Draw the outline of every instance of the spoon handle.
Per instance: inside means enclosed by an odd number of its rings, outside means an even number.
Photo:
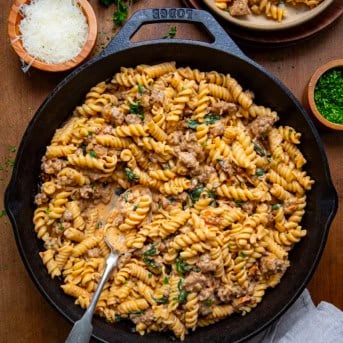
[[[92,333],[93,327],[91,322],[96,305],[99,298],[102,290],[111,272],[116,265],[118,259],[118,255],[112,252],[108,257],[106,261],[106,266],[103,274],[96,290],[93,296],[89,306],[84,314],[80,320],[76,321],[70,333],[65,342],[66,343],[88,343],[90,339]]]

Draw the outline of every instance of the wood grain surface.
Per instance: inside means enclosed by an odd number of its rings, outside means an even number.
[[[1,215],[0,223],[0,343],[26,343],[30,342],[43,343],[63,342],[71,327],[42,297],[27,274],[17,249],[11,226],[6,215]],[[32,69],[27,74],[23,74],[17,56],[11,48],[7,36],[7,19],[11,3],[7,0],[0,0],[0,21],[1,25],[0,46],[0,73],[1,77],[0,88],[0,112],[1,116],[0,133],[0,190],[2,195],[10,177],[12,163],[15,156],[15,149],[19,144],[26,127],[39,106],[51,90],[67,73],[52,74]],[[262,48],[244,48],[245,53],[272,72],[288,86],[298,98],[302,99],[306,85],[315,69],[320,65],[334,59],[342,58],[343,54],[342,38],[343,34],[343,20],[339,19],[335,24],[313,39],[289,48],[281,48],[269,50]],[[319,266],[309,286],[314,302],[328,301],[343,309],[343,209],[342,205],[343,187],[343,135],[338,133],[321,133],[328,156],[331,170],[340,201],[338,212],[331,228],[327,244]],[[94,54],[99,53],[115,33],[112,22],[113,8],[102,8],[97,0],[90,0],[98,19],[98,40]],[[147,39],[160,37],[169,31],[168,24],[160,24],[157,30],[156,25],[148,25],[139,31],[135,39]],[[172,7],[181,6],[181,1],[173,0],[142,0],[135,3],[131,11],[145,7]],[[203,39],[204,35],[198,28],[189,25],[177,24],[177,37],[196,39]],[[31,223],[27,223],[27,230],[33,229]],[[1,202],[0,211],[3,207]]]

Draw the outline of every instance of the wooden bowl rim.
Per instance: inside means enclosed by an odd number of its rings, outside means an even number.
[[[33,58],[23,47],[21,39],[17,39],[17,33],[18,20],[18,16],[21,16],[19,11],[22,4],[29,3],[31,0],[15,0],[11,8],[8,19],[8,33],[11,45],[19,57],[29,64],[38,69],[46,71],[55,72],[65,71],[74,68],[85,60],[90,54],[95,46],[97,34],[97,20],[93,8],[87,0],[77,0],[86,18],[89,29],[87,39],[79,54],[71,60],[61,63],[52,64],[46,63]]]
[[[318,110],[315,103],[314,96],[315,87],[320,77],[326,72],[331,69],[339,67],[343,67],[343,59],[336,59],[338,60],[333,60],[323,65],[316,69],[309,82],[308,87],[308,103],[313,114],[320,123],[329,128],[338,131],[343,131],[343,124],[339,124],[331,122],[325,118],[323,116]]]

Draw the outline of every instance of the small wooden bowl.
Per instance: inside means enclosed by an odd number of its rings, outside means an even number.
[[[312,76],[308,84],[306,97],[306,101],[317,123],[320,127],[336,131],[343,131],[343,124],[337,124],[329,121],[325,118],[322,115],[318,110],[315,103],[314,96],[315,87],[317,82],[324,73],[331,69],[339,67],[343,67],[343,59],[337,59],[339,60],[334,60],[327,63],[319,67]]]
[[[18,56],[28,64],[32,63],[32,66],[41,70],[53,72],[59,72],[68,70],[75,67],[84,61],[90,54],[94,48],[97,36],[97,23],[95,14],[91,6],[87,0],[77,0],[86,18],[89,29],[88,36],[85,44],[79,54],[72,59],[63,63],[55,64],[51,64],[40,61],[30,56],[24,48],[21,39],[16,39],[20,35],[19,26],[20,22],[22,19],[20,12],[20,6],[26,3],[30,3],[30,0],[15,0],[10,11],[8,22],[8,33],[11,44]]]

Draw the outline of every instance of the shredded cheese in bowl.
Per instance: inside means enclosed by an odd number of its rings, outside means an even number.
[[[23,17],[19,26],[23,46],[28,53],[33,57],[46,63],[54,64],[63,63],[76,57],[82,49],[87,39],[89,28],[86,18],[76,1],[72,0],[33,0],[28,4],[23,4],[21,10]]]

